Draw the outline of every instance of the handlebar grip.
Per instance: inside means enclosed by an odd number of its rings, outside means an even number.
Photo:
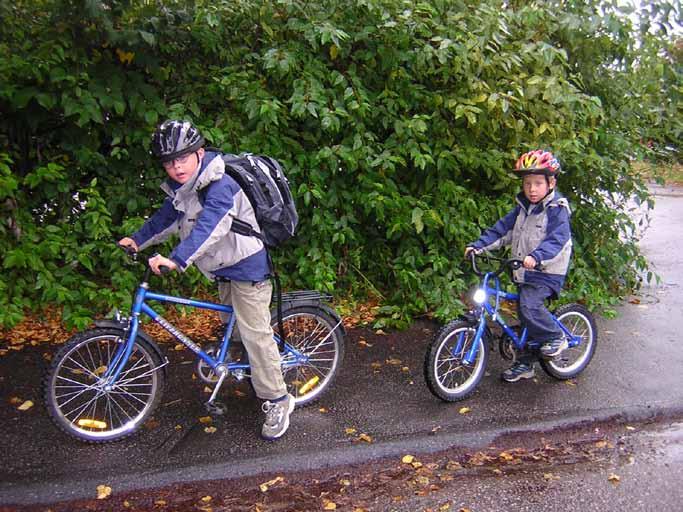
[[[126,254],[132,258],[136,258],[138,253],[133,247],[125,245],[123,245],[117,242],[116,245],[123,250]]]
[[[169,267],[164,265],[160,265],[159,268],[160,274],[166,274],[172,271],[173,270]]]

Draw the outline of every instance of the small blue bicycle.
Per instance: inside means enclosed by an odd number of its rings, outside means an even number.
[[[231,306],[160,294],[149,290],[150,267],[146,268],[142,282],[136,290],[129,318],[117,313],[114,319],[95,322],[97,327],[75,334],[54,357],[45,381],[45,400],[50,415],[60,429],[79,440],[96,443],[118,440],[133,434],[153,412],[160,401],[163,392],[168,361],[155,342],[140,326],[140,314],[147,315],[198,356],[196,372],[204,382],[215,384],[206,406],[211,414],[223,414],[227,408],[215,399],[227,376],[240,380],[249,378],[249,363],[231,359],[230,340],[236,318]],[[297,406],[307,405],[318,399],[328,389],[340,368],[344,352],[344,330],[341,317],[325,302],[332,297],[313,291],[282,293],[280,323],[274,311],[271,320],[274,330],[274,337],[281,349],[281,365],[288,391],[293,395]],[[147,304],[152,300],[224,312],[230,315],[222,339],[203,348],[171,324]],[[127,251],[135,260],[138,254]]]
[[[462,317],[447,324],[438,333],[427,350],[424,366],[425,380],[430,391],[440,399],[450,402],[463,400],[473,392],[485,373],[489,349],[493,349],[496,337],[488,325],[489,318],[502,328],[498,339],[499,351],[505,359],[513,360],[524,350],[539,350],[540,343],[527,340],[526,328],[521,331],[508,325],[500,314],[501,300],[519,301],[518,294],[501,290],[499,275],[506,269],[516,270],[522,266],[522,261],[517,259],[503,259],[484,254],[476,254],[472,250],[470,257],[474,273],[483,279],[473,296],[474,308]],[[595,352],[597,341],[597,328],[592,314],[582,305],[574,303],[561,306],[553,314],[556,322],[568,338],[569,348],[553,359],[540,359],[540,365],[549,375],[560,380],[566,380],[577,376],[588,366]],[[500,262],[497,270],[484,273],[479,270],[476,263],[478,257]]]

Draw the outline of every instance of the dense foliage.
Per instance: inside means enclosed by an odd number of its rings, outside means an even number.
[[[17,0],[0,4],[0,106],[3,114],[0,129],[0,323],[11,326],[26,312],[57,304],[70,324],[81,325],[116,304],[125,303],[139,273],[129,268],[112,241],[135,230],[163,199],[158,187],[164,171],[148,155],[148,141],[155,124],[168,116],[192,119],[215,145],[232,152],[249,151],[273,155],[286,165],[302,218],[298,237],[275,256],[288,286],[335,290],[338,295],[361,299],[367,294],[381,296],[385,321],[400,323],[429,310],[444,319],[461,310],[460,296],[471,280],[460,258],[465,245],[510,208],[519,184],[507,172],[520,152],[546,146],[558,154],[566,171],[559,186],[573,204],[576,247],[567,295],[600,307],[635,285],[645,263],[636,246],[624,199],[648,200],[646,187],[630,169],[630,160],[676,147],[681,139],[681,46],[670,31],[681,14],[679,2],[653,2],[635,10],[612,1],[390,0]],[[206,284],[193,270],[173,282],[174,289],[192,293]]]

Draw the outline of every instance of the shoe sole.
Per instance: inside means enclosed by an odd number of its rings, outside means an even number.
[[[266,436],[262,434],[261,437],[265,440],[271,441],[280,438],[287,430],[289,426],[290,420],[289,418],[295,407],[295,402],[293,398],[290,401],[290,405],[289,410],[286,416],[284,426],[282,430],[277,434],[273,436]]]
[[[523,379],[531,379],[535,377],[535,372],[528,372],[526,373],[517,375],[517,376],[510,378],[502,377],[502,379],[506,382],[513,383]]]
[[[565,342],[560,348],[551,354],[549,353],[544,353],[541,348],[541,353],[544,358],[551,359],[560,355],[562,352],[568,348],[568,343]]]

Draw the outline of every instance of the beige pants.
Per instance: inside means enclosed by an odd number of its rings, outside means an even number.
[[[272,284],[267,280],[256,283],[239,281],[223,282],[218,283],[219,296],[222,304],[232,305],[236,316],[236,327],[248,354],[251,368],[251,378],[256,394],[260,399],[272,400],[283,396],[288,393],[283,378],[280,363],[280,357],[277,345],[273,337],[273,332],[270,322],[271,315],[269,310],[272,291]]]

